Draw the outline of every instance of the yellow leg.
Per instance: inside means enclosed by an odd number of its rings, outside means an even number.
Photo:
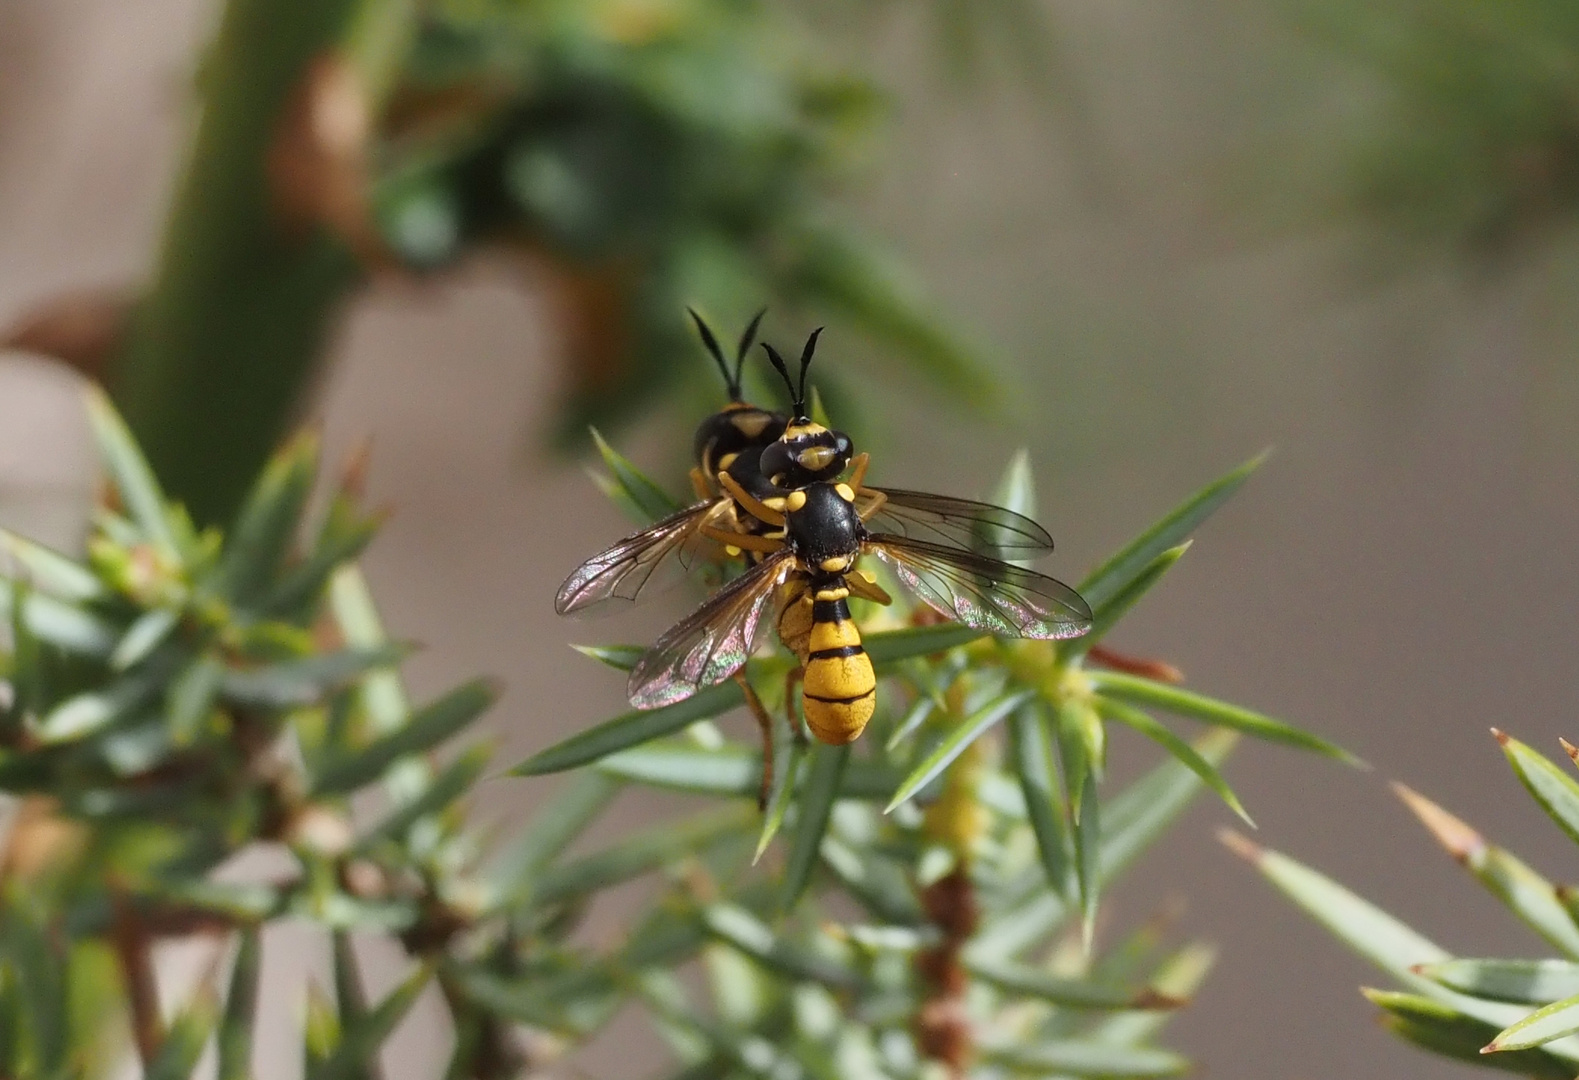
[[[720,486],[742,507],[753,516],[767,524],[782,527],[786,522],[783,514],[768,507],[745,491],[727,472],[719,472],[718,479]]]
[[[690,471],[690,478],[696,498],[700,500],[708,500],[713,498],[714,494],[701,468],[693,466]]]
[[[868,520],[882,508],[887,503],[887,497],[882,491],[869,491],[873,501],[866,507],[858,512],[862,521]]]
[[[734,677],[743,692],[747,706],[759,726],[763,748],[763,761],[758,798],[759,812],[766,812],[771,794],[774,765],[774,753],[772,733],[773,721],[757,694],[742,673],[737,672]]]
[[[852,459],[853,470],[850,475],[847,482],[850,487],[858,496],[862,489],[862,483],[869,464],[869,453],[861,452]]]
[[[742,550],[770,553],[779,551],[784,545],[781,541],[769,538],[725,531],[711,526],[704,525],[699,528],[700,533],[722,544]]]

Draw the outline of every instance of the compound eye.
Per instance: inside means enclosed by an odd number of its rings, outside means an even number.
[[[837,451],[831,447],[817,446],[801,451],[797,456],[797,460],[801,467],[811,472],[820,472],[833,463],[837,456]]]

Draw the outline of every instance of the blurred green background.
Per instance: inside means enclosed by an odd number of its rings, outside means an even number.
[[[1567,209],[1579,198],[1579,18],[1558,4],[1284,2],[937,3],[812,4],[792,11],[797,36],[762,55],[871,76],[873,133],[850,146],[804,220],[893,255],[921,287],[918,307],[948,329],[933,350],[989,367],[1004,387],[993,410],[962,408],[959,384],[915,375],[917,340],[814,291],[769,313],[768,338],[788,344],[831,315],[821,363],[880,482],[980,495],[1018,445],[1034,452],[1045,522],[1061,543],[1049,567],[1067,579],[1211,476],[1269,444],[1277,455],[1114,644],[1176,661],[1193,680],[1332,737],[1378,766],[1354,775],[1253,745],[1242,750],[1233,777],[1270,843],[1299,853],[1462,953],[1534,954],[1425,845],[1382,781],[1395,776],[1452,807],[1561,878],[1558,841],[1511,791],[1486,728],[1493,723],[1542,748],[1579,733],[1579,590],[1571,560],[1579,519],[1578,248]],[[503,243],[430,276],[381,275],[347,308],[310,407],[335,454],[374,439],[373,496],[398,510],[368,566],[392,627],[430,645],[412,667],[422,692],[484,669],[505,676],[501,761],[520,757],[617,708],[617,688],[564,650],[565,640],[639,639],[672,617],[680,597],[615,623],[562,624],[549,601],[562,575],[624,526],[555,442],[599,402],[576,394],[578,336],[565,314],[565,275]],[[73,290],[133,288],[150,277],[191,116],[188,87],[216,12],[197,0],[0,0],[0,325],[20,320]],[[1211,842],[1225,812],[1203,804],[1123,899],[1126,918],[1183,895],[1190,925],[1224,944],[1223,967],[1179,1025],[1179,1041],[1214,1077],[1445,1076],[1457,1067],[1412,1053],[1374,1028],[1354,985],[1371,977]],[[0,522],[70,545],[92,480],[72,375],[21,348],[0,354]],[[677,464],[676,440],[711,399],[700,351],[669,341],[691,395],[647,391],[607,413],[627,453],[656,471]],[[396,1046],[410,1076],[429,1074],[444,1053],[419,1017]],[[503,782],[484,790],[499,815],[552,796],[552,783]],[[628,1051],[607,1048],[588,1065],[611,1077],[634,1075]],[[758,302],[749,280],[713,314],[722,322]],[[298,1022],[281,995],[259,1038]]]

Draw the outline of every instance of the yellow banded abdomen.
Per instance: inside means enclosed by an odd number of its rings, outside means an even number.
[[[843,745],[853,741],[861,734],[874,712],[876,681],[872,664],[861,643],[859,631],[851,618],[846,599],[818,600],[813,604],[812,622],[804,664],[803,697],[807,725],[820,741],[834,745]]]

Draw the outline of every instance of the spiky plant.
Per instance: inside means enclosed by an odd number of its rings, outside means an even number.
[[[490,856],[465,824],[465,800],[488,760],[480,743],[439,759],[431,751],[469,728],[496,696],[487,682],[468,683],[419,708],[410,705],[396,669],[406,649],[387,640],[355,561],[378,521],[360,507],[353,468],[310,529],[302,521],[317,470],[315,439],[298,437],[271,462],[228,533],[195,530],[181,508],[168,503],[118,417],[97,393],[88,404],[109,484],[81,562],[0,531],[0,614],[9,644],[0,654],[0,790],[14,797],[0,870],[0,1074],[20,1080],[107,1075],[132,1043],[148,1077],[185,1078],[211,1041],[224,1079],[250,1075],[263,926],[286,919],[321,929],[332,985],[309,987],[303,1068],[313,1080],[370,1075],[380,1047],[427,984],[438,984],[457,1033],[449,1077],[514,1076],[540,1042],[521,1042],[515,1028],[523,1022],[570,1043],[595,1031],[629,992],[622,982],[566,982],[600,962],[569,939],[591,892],[680,859],[684,850],[628,841],[600,854],[560,857],[619,787],[595,776],[567,794]],[[351,934],[395,939],[411,958],[407,977],[386,994],[364,983]],[[196,937],[213,944],[207,970],[185,991],[155,969],[156,945]]]
[[[1579,890],[1551,882],[1515,855],[1489,841],[1469,825],[1403,784],[1394,784],[1395,792],[1446,851],[1503,905],[1547,942],[1556,956],[1528,959],[1459,957],[1319,872],[1229,832],[1224,839],[1277,887],[1346,944],[1393,978],[1401,990],[1363,989],[1363,993],[1381,1008],[1384,1026],[1411,1043],[1457,1060],[1540,1078],[1573,1078],[1579,1067],[1579,995]],[[1493,729],[1505,757],[1530,795],[1572,841],[1579,842],[1579,783],[1562,767],[1521,742]],[[1579,763],[1579,750],[1564,741],[1563,748]]]
[[[741,878],[739,864],[686,884],[707,936],[757,965],[714,958],[712,1010],[679,1003],[682,991],[667,977],[642,984],[655,1019],[685,1063],[682,1076],[923,1076],[940,1067],[946,1075],[1166,1075],[1184,1068],[1184,1059],[1149,1044],[1166,1015],[1205,973],[1206,953],[1196,945],[1159,962],[1133,940],[1107,952],[1090,952],[1102,884],[1158,835],[1203,784],[1245,815],[1217,768],[1239,732],[1346,758],[1334,745],[1269,717],[1182,689],[1167,665],[1126,659],[1099,644],[1115,623],[1184,554],[1186,536],[1240,486],[1258,460],[1207,487],[1088,576],[1081,588],[1096,613],[1092,634],[1070,643],[1000,641],[908,606],[858,608],[864,643],[882,679],[878,713],[856,746],[810,744],[783,693],[792,659],[775,653],[749,661],[744,679],[772,718],[768,741],[728,739],[712,721],[747,701],[742,685],[727,681],[674,705],[617,716],[538,753],[515,770],[531,776],[590,765],[600,775],[747,804],[759,799],[766,756],[770,785],[764,814],[743,819],[719,841],[763,861],[761,872]],[[1105,802],[1099,797],[1109,721],[1130,727],[1163,745],[1172,759],[1134,787]],[[671,506],[659,487],[602,443],[604,488],[637,516],[657,517]],[[1023,454],[1011,467],[995,499],[1020,512],[1033,514],[1031,472]],[[1151,708],[1194,719],[1217,729],[1192,745],[1143,710]],[[580,651],[618,670],[630,670],[643,650],[634,646],[582,646]],[[782,853],[763,859],[782,826],[788,838]],[[836,919],[853,902],[856,921]],[[988,736],[1002,723],[1007,740]]]

